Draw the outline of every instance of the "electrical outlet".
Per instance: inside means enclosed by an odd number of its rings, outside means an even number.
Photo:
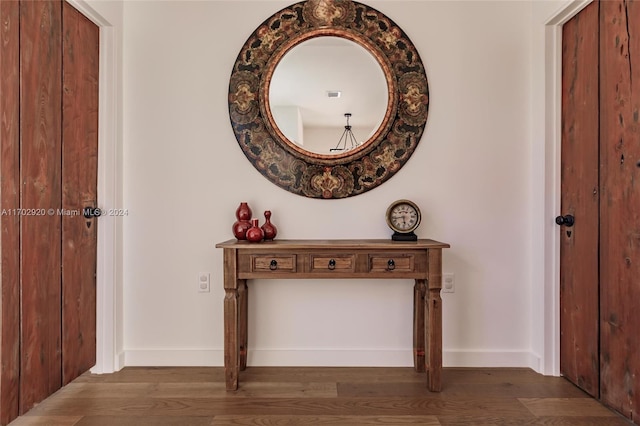
[[[198,291],[201,293],[206,293],[210,292],[210,273],[206,272],[200,272],[198,275]]]
[[[444,273],[442,276],[442,292],[445,293],[454,293],[455,291],[455,278],[454,273]]]

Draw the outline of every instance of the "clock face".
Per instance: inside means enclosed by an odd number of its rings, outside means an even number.
[[[387,211],[387,221],[389,225],[394,231],[404,233],[411,232],[417,228],[420,222],[421,216],[419,209],[414,203],[406,200],[401,200],[392,204]]]

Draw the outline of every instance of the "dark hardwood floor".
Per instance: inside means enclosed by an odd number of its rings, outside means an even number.
[[[563,378],[542,376],[528,369],[471,369],[445,368],[443,374],[443,392],[431,393],[426,388],[425,374],[416,373],[410,368],[348,368],[250,367],[241,374],[240,390],[226,393],[222,368],[129,368],[116,373],[105,375],[84,374],[15,421],[10,426],[39,425],[64,426],[128,426],[273,425],[407,425],[630,425],[627,421],[588,396]]]

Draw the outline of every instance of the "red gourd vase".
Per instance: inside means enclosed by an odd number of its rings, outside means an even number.
[[[259,242],[263,240],[264,234],[263,230],[257,225],[259,221],[256,217],[251,220],[251,227],[246,232],[246,239],[250,242]]]
[[[249,221],[252,217],[252,211],[247,202],[241,202],[239,206],[236,211],[236,216],[237,220],[244,220]]]
[[[239,240],[246,240],[246,232],[251,228],[251,224],[250,220],[252,215],[252,211],[246,202],[241,202],[239,206],[236,211],[236,222],[233,224],[232,229],[234,236]]]
[[[272,224],[270,220],[271,216],[271,211],[268,210],[264,212],[265,219],[265,223],[261,227],[263,231],[264,235],[264,240],[267,241],[273,240],[277,234],[277,228]]]

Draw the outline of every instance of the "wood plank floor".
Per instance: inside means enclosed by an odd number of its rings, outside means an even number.
[[[285,425],[522,425],[630,425],[627,421],[588,396],[563,378],[542,376],[528,369],[469,369],[447,368],[443,370],[443,392],[431,393],[426,388],[425,374],[416,373],[410,368],[348,368],[250,367],[241,374],[240,389],[236,392],[225,392],[223,368],[138,368],[128,367],[117,373],[105,375],[84,374],[21,417],[12,422],[11,426],[40,425],[63,426],[116,426]]]

